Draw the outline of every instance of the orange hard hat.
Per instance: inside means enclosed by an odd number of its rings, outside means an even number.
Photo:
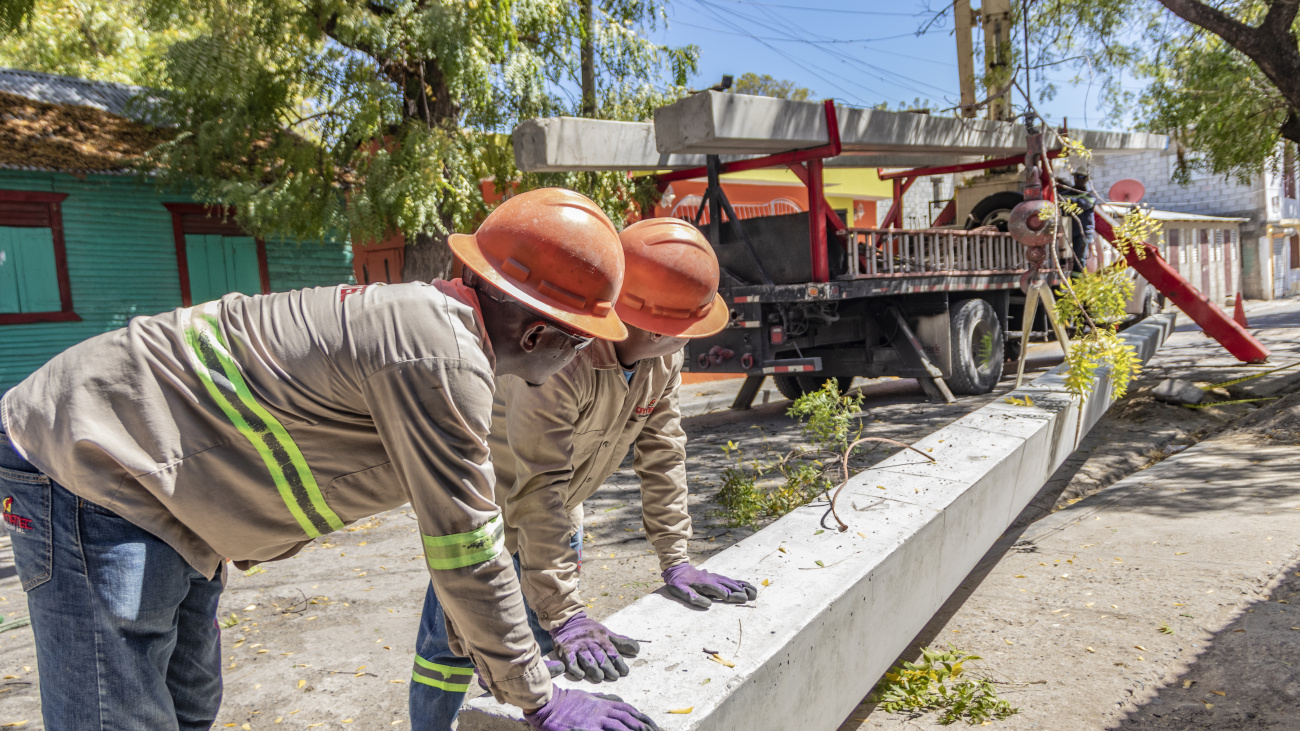
[[[715,334],[726,326],[729,320],[728,307],[717,292],[719,281],[719,264],[712,247],[696,227],[677,218],[655,218],[641,221],[625,228],[620,235],[626,264],[626,279],[616,307],[617,314],[625,323],[651,332],[674,337],[700,337]]]
[[[617,231],[611,221],[593,201],[574,191],[558,188],[544,188],[513,195],[493,210],[473,234],[451,234],[448,246],[468,269],[535,311],[595,337],[615,341],[626,339],[627,331],[612,308],[624,278],[624,258]]]

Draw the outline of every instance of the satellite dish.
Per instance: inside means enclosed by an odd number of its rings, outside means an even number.
[[[1132,203],[1136,203],[1141,200],[1145,192],[1143,184],[1134,179],[1124,179],[1116,182],[1111,186],[1108,192],[1109,197],[1113,202]]]

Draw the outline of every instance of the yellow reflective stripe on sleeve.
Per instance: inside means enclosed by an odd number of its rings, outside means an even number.
[[[444,536],[423,536],[426,557],[430,568],[434,570],[444,570],[461,568],[490,560],[498,556],[504,548],[504,524],[499,514],[490,521],[476,530],[464,533]]]
[[[304,457],[282,424],[255,400],[222,336],[217,318],[219,302],[211,302],[199,307],[182,310],[182,324],[192,366],[210,395],[230,421],[249,441],[261,456],[280,495],[290,512],[308,537],[314,538],[324,533],[343,528],[343,523],[327,505]]]
[[[449,666],[431,662],[421,657],[416,655],[412,681],[427,685],[451,692],[467,692],[474,673],[473,668]]]

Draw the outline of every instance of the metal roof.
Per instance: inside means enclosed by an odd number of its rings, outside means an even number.
[[[1249,218],[1216,216],[1163,210],[1147,209],[1147,213],[1153,220],[1173,222],[1239,223],[1249,221]],[[1111,202],[1113,203],[1103,203],[1098,207],[1113,215],[1123,215],[1137,206],[1130,204]]]
[[[133,114],[131,99],[137,95],[156,93],[146,87],[97,81],[16,69],[0,68],[0,90],[37,101],[48,103],[91,107],[129,118],[138,118],[139,114]]]

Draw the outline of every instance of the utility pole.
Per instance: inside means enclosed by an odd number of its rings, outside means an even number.
[[[957,61],[959,77],[961,110],[961,117],[972,118],[976,116],[975,80],[973,58],[973,17],[969,0],[954,0],[953,6],[957,49]]]
[[[1010,37],[1013,20],[1011,10],[1011,0],[984,0],[981,16],[985,42],[985,88],[990,97],[997,94],[996,98],[990,100],[987,118],[1000,121],[1011,121],[1012,109],[1008,100],[1012,73]]]
[[[582,93],[581,114],[585,117],[596,117],[596,99],[595,76],[594,41],[595,29],[593,11],[593,0],[579,0],[580,10],[580,20],[582,28],[581,43],[581,89]]]

